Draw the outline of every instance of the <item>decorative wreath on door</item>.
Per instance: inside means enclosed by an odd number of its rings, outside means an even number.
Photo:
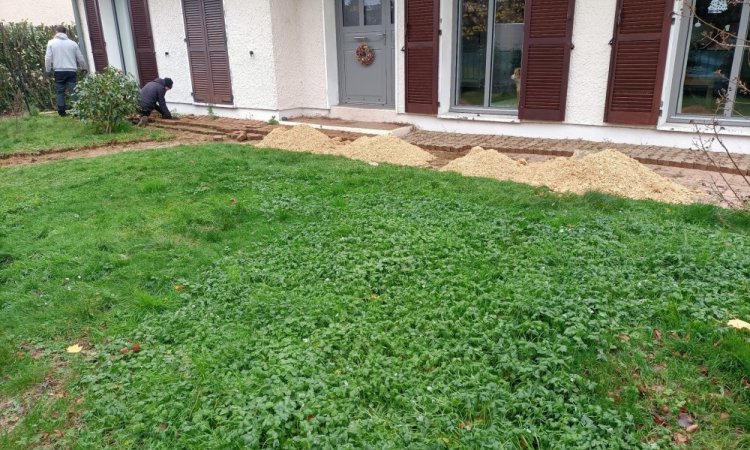
[[[373,51],[371,47],[364,43],[361,43],[357,48],[355,52],[355,57],[358,63],[367,66],[371,65],[374,61],[375,56]]]

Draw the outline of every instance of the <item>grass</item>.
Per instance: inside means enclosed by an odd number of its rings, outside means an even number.
[[[138,129],[127,123],[122,124],[119,130],[112,134],[94,133],[89,127],[70,117],[46,116],[30,116],[0,119],[0,154],[29,153],[105,144],[114,142],[123,143],[146,139],[151,140],[161,140],[169,138],[168,134],[161,130],[151,128],[147,129]]]
[[[750,425],[750,336],[725,327],[727,318],[750,318],[750,218],[709,206],[677,206],[625,200],[597,194],[560,196],[541,189],[410,168],[372,166],[348,160],[227,145],[207,145],[6,169],[0,178],[0,337],[0,398],[21,398],[61,366],[70,373],[64,397],[39,403],[13,432],[0,437],[0,449],[69,444],[82,448],[609,448],[667,447],[682,431],[677,418],[687,413],[699,426],[686,448],[748,449]],[[90,354],[66,355],[65,348],[76,341],[95,344]],[[127,351],[138,341],[141,352]]]

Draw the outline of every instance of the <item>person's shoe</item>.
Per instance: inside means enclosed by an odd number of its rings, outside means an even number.
[[[64,110],[58,110],[58,114],[60,117],[64,117],[67,116],[67,112]]]
[[[143,127],[147,125],[149,120],[147,116],[141,116],[137,125],[139,127]]]

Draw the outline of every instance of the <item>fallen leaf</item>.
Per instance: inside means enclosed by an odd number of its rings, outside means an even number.
[[[662,337],[662,332],[658,329],[654,329],[653,336],[654,334],[654,338],[658,341],[657,342],[661,343]]]
[[[674,433],[673,438],[673,442],[678,445],[686,444],[690,440],[689,436],[681,433]]]
[[[743,378],[741,381],[741,384],[746,388],[750,388],[750,383],[747,378]]]
[[[141,348],[138,342],[135,342],[132,346],[132,350],[135,354],[136,353],[140,352]]]
[[[700,370],[699,370],[702,376],[708,376],[709,371],[707,367],[703,366],[701,366]]]
[[[624,334],[620,333],[622,334],[617,335],[617,338],[622,342],[627,342],[631,339],[630,338],[628,335]]]
[[[667,420],[662,416],[657,414],[653,414],[653,420],[657,425],[668,426],[667,424]]]
[[[67,353],[71,353],[76,354],[74,353],[79,353],[82,351],[82,347],[80,345],[76,344],[70,346],[66,348]]]
[[[121,354],[125,354],[129,353],[130,349],[128,347],[124,347],[119,350],[119,351]]]
[[[734,328],[741,330],[743,329],[748,330],[750,331],[750,323],[737,319],[733,319],[728,322],[727,325]]]
[[[722,339],[720,339],[715,343],[713,345],[714,348],[718,348],[721,344],[722,343]]]
[[[237,203],[237,199],[235,198],[231,198],[230,202],[231,204],[235,204]]]
[[[59,429],[54,429],[53,431],[57,437],[58,438],[62,438],[63,434]]]
[[[179,292],[185,290],[186,286],[181,284],[178,284],[174,286],[174,289]]]
[[[678,416],[678,425],[683,428],[688,428],[694,425],[694,421],[690,414],[686,412],[680,412]]]
[[[664,364],[657,364],[659,365],[655,365],[652,367],[655,372],[659,372],[664,370],[665,368],[666,370],[666,365]]]
[[[720,419],[723,420],[727,420],[731,417],[730,416],[728,413],[724,412],[721,413],[720,414]]]
[[[699,426],[698,424],[694,424],[686,428],[686,432],[688,433],[692,433],[698,430]]]

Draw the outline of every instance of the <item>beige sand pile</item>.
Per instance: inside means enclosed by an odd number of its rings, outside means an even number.
[[[494,150],[486,150],[481,147],[473,147],[468,154],[460,158],[453,160],[439,170],[444,171],[453,171],[468,176],[473,176],[507,180],[519,181],[523,179],[525,169],[521,164],[506,156]]]
[[[401,165],[423,167],[428,166],[429,162],[437,158],[428,152],[397,137],[390,135],[381,135],[372,137],[361,137],[348,145],[340,148],[340,154],[353,159],[369,162],[389,163]]]
[[[604,150],[578,159],[558,158],[542,163],[530,165],[531,184],[547,186],[558,192],[569,192],[581,194],[591,190],[634,199],[649,199],[672,203],[690,203],[696,201],[696,195],[688,189],[654,172],[634,159],[614,150]]]
[[[558,158],[544,162],[524,165],[494,151],[475,148],[467,155],[452,162],[440,170],[452,170],[468,176],[476,176],[507,180],[539,186],[546,186],[556,192],[584,193],[594,191],[635,199],[649,199],[671,203],[690,203],[697,200],[696,193],[657,174],[635,160],[615,150],[607,150],[577,158]]]
[[[337,150],[340,145],[332,140],[324,133],[309,126],[303,125],[288,128],[280,127],[273,130],[258,143],[257,142],[256,147],[273,148],[303,152],[308,152],[318,154],[338,154]]]

